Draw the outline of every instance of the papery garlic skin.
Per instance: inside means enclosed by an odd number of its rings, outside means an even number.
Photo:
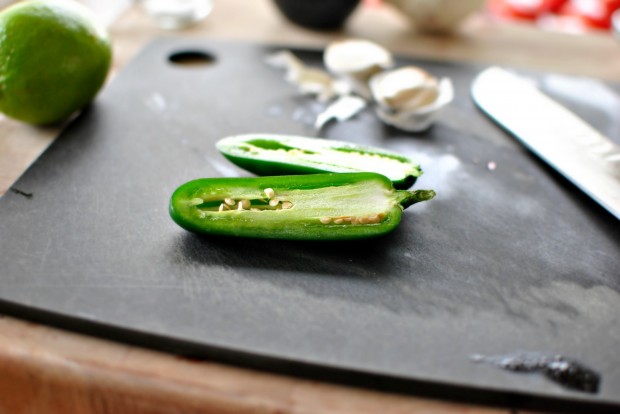
[[[339,97],[333,102],[322,112],[318,115],[314,125],[316,129],[320,130],[325,125],[332,120],[336,120],[340,122],[347,120],[353,117],[363,110],[367,106],[367,102],[365,99],[352,95],[345,95]]]
[[[307,67],[302,61],[289,51],[284,50],[272,54],[267,57],[266,63],[274,67],[286,70],[285,80],[297,87],[299,92],[303,94],[312,95],[316,96],[320,102],[326,102],[339,95],[348,93],[348,89],[329,75],[326,71],[316,68]]]

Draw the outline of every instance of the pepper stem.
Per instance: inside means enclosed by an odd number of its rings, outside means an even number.
[[[436,194],[434,190],[418,190],[410,191],[402,190],[398,192],[399,198],[399,202],[404,209],[405,209],[414,204],[420,202],[430,200],[435,197]]]

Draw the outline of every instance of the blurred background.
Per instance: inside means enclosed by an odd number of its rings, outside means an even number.
[[[499,19],[522,21],[534,24],[544,29],[574,32],[593,31],[600,30],[604,31],[612,29],[612,17],[614,12],[620,8],[620,0],[488,0],[486,6],[488,13]]]
[[[388,4],[423,30],[438,32],[432,26],[438,22],[433,20],[450,20],[450,24],[457,24],[461,22],[455,14],[478,14],[502,22],[516,22],[532,25],[545,30],[573,33],[596,32],[610,32],[613,28],[613,15],[620,7],[620,0],[339,0],[325,1],[273,0],[274,5],[291,20],[308,27],[321,30],[334,28],[345,22],[348,14],[354,12],[357,7],[376,8]],[[155,16],[162,13],[188,13],[190,8],[199,9],[197,20],[207,17],[213,3],[219,0],[79,0],[95,11],[101,19],[110,24],[126,9],[134,3],[139,3]],[[14,2],[16,0],[0,0],[0,9]],[[318,19],[312,20],[312,11],[322,14],[322,20]]]

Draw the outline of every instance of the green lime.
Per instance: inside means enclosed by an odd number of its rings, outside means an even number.
[[[111,63],[111,45],[104,27],[97,22],[95,17],[87,8],[72,0],[33,0],[18,3],[0,12],[0,111],[13,118],[30,123],[42,125],[60,122],[89,103],[103,85]]]

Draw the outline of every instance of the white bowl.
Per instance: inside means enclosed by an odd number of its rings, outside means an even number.
[[[422,32],[433,33],[448,33],[454,30],[469,16],[473,13],[481,9],[485,4],[485,0],[386,0],[387,3],[391,4],[408,18],[415,25],[416,29]]]

